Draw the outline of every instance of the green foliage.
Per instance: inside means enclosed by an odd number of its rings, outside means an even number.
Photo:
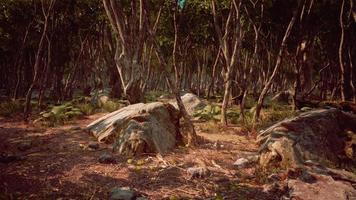
[[[112,100],[109,100],[103,104],[102,107],[105,111],[110,112],[116,111],[117,110],[121,108],[122,106],[122,104],[120,102]]]
[[[81,112],[86,115],[91,115],[95,113],[95,109],[96,109],[92,104],[88,103],[78,103],[80,104],[76,104],[76,108],[77,106]]]
[[[203,109],[198,111],[193,114],[194,117],[198,118],[198,119],[203,121],[216,120],[220,120],[221,109],[220,106],[214,105],[208,105],[203,108]]]
[[[255,128],[259,129],[261,128],[265,128],[279,121],[284,120],[284,119],[293,117],[297,114],[292,108],[290,105],[281,104],[274,102],[269,102],[271,103],[269,107],[262,109],[261,113],[261,117],[260,121],[255,124]],[[245,124],[247,128],[252,129],[253,125],[253,117],[256,107],[252,107],[249,111],[245,113],[245,120],[244,122],[240,122]]]
[[[19,101],[18,100],[16,101],[9,101],[1,102],[0,105],[0,116],[7,117],[8,117],[16,113],[22,112],[24,108],[23,104]]]
[[[74,107],[71,102],[69,102],[64,104],[56,106],[49,106],[50,110],[41,112],[39,117],[33,122],[35,123],[39,123],[46,126],[53,126],[57,125],[62,124],[73,119],[75,119],[83,115],[83,113],[80,108]]]

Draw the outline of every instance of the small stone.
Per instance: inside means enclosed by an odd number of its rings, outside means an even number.
[[[187,169],[187,172],[189,176],[189,179],[196,178],[203,178],[207,176],[209,172],[207,168],[203,167],[191,167]]]
[[[249,163],[249,160],[245,158],[241,158],[237,160],[236,160],[233,165],[237,167],[238,168],[242,168],[246,167]]]
[[[136,192],[132,190],[128,187],[124,187],[118,188],[120,187],[116,187],[112,189],[111,190],[110,200],[133,200],[137,196]]]
[[[115,163],[116,161],[116,160],[113,155],[108,153],[106,153],[102,154],[99,158],[99,162],[104,164],[108,164]]]
[[[95,150],[99,149],[100,147],[99,143],[95,142],[92,142],[88,144],[88,148]]]
[[[21,151],[25,151],[31,148],[32,148],[32,142],[30,141],[24,141],[26,142],[22,142],[18,147],[19,150]]]

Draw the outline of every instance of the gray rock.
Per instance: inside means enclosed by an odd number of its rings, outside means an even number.
[[[112,189],[111,190],[110,200],[131,200],[135,199],[137,195],[135,191],[132,190],[128,187],[124,187],[118,188],[120,187],[116,187]]]
[[[189,115],[190,113],[190,115],[194,114],[194,112],[200,109],[203,109],[206,105],[205,103],[201,101],[199,97],[194,94],[190,93],[187,93],[183,95],[182,94],[181,98],[184,105]],[[176,101],[171,101],[173,102],[169,102],[177,109],[178,109],[178,105],[177,105]]]
[[[111,154],[107,153],[102,153],[104,154],[100,155],[99,160],[100,163],[107,164],[116,163],[116,161],[115,157]]]
[[[250,161],[248,159],[244,158],[239,158],[241,159],[238,159],[232,164],[238,168],[242,168],[246,167],[249,163]]]
[[[132,156],[144,153],[167,153],[174,149],[180,137],[179,126],[179,120],[180,116],[178,111],[171,105],[160,102],[146,103],[141,103],[130,105],[119,110],[111,113],[99,119],[88,125],[87,129],[96,137],[98,141],[104,141],[107,143],[112,143],[114,151],[117,151],[121,154]]]
[[[259,152],[260,156],[259,163],[264,167],[268,167],[269,165],[278,166],[299,167],[305,165],[316,165],[307,160],[311,160],[316,163],[330,163],[330,166],[340,165],[340,156],[347,156],[344,149],[345,147],[345,143],[344,130],[352,130],[356,132],[356,115],[344,112],[337,109],[321,109],[303,113],[296,117],[290,119],[286,119],[266,129],[257,136],[257,142],[260,146]]]

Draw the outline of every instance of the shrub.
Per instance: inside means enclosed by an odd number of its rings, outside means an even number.
[[[78,107],[81,112],[86,115],[90,115],[94,114],[96,109],[92,104],[88,103],[79,103],[81,104],[77,104],[76,107]]]
[[[121,103],[116,101],[109,100],[103,104],[102,108],[108,112],[113,112],[121,108],[122,106],[122,104]]]
[[[83,115],[83,112],[78,108],[73,106],[71,102],[69,102],[64,104],[56,106],[49,106],[50,110],[41,112],[39,117],[33,122],[36,123],[40,123],[43,125],[50,126],[54,126],[59,124],[63,124],[68,121],[74,119]]]
[[[196,111],[193,115],[195,117],[199,119],[200,120],[206,121],[213,120],[220,120],[221,109],[220,106],[212,105],[207,105],[201,110]]]

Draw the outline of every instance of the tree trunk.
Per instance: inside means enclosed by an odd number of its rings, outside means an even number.
[[[286,42],[290,34],[296,20],[298,12],[299,12],[300,2],[290,21],[283,38],[277,57],[276,63],[273,71],[267,82],[264,87],[260,95],[256,106],[256,110],[254,114],[254,118],[253,120],[255,124],[259,119],[260,117],[260,114],[264,100],[267,94],[267,93],[271,86],[275,77],[278,73],[282,60],[283,53],[285,48]]]
[[[214,25],[219,41],[220,47],[223,53],[225,60],[225,64],[226,64],[225,68],[224,81],[224,92],[221,115],[221,123],[227,126],[227,118],[226,114],[227,112],[227,108],[230,98],[231,87],[233,76],[232,78],[233,69],[237,61],[237,56],[239,51],[241,30],[240,25],[240,13],[241,1],[234,0],[231,2],[229,14],[227,19],[225,25],[224,35],[222,34],[216,10],[215,4],[215,0],[211,1],[212,8],[212,12],[214,20]],[[234,25],[234,29],[230,26]],[[229,46],[232,44],[234,46]]]
[[[339,17],[339,21],[341,30],[341,34],[340,39],[338,55],[339,57],[340,77],[341,85],[340,91],[341,93],[341,100],[344,101],[346,100],[346,93],[345,89],[346,89],[345,74],[345,67],[343,61],[343,51],[344,37],[345,33],[343,19],[344,8],[345,0],[342,0],[341,8]]]
[[[216,56],[215,63],[214,61],[211,77],[211,81],[208,87],[207,95],[207,99],[210,99],[210,95],[212,91],[213,93],[213,88],[215,83],[216,75],[216,69],[219,61],[220,55],[220,47],[219,49]]]
[[[25,121],[27,121],[31,112],[31,98],[33,90],[38,79],[38,75],[41,57],[42,57],[43,45],[45,37],[47,33],[48,25],[48,18],[52,10],[56,0],[51,0],[47,9],[47,11],[45,11],[44,5],[44,1],[40,2],[42,3],[42,10],[44,17],[44,26],[40,40],[36,55],[34,67],[33,66],[34,72],[33,79],[31,84],[27,92],[26,97],[24,112],[24,117]]]

